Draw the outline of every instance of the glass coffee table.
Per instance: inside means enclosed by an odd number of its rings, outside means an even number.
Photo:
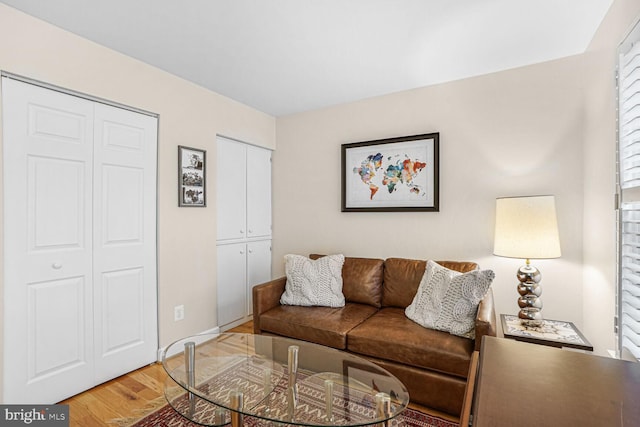
[[[179,340],[166,348],[162,362],[168,376],[165,388],[165,395],[170,405],[183,416],[197,424],[219,426],[229,423],[236,427],[256,420],[306,426],[361,426],[387,422],[403,411],[409,403],[409,395],[404,385],[388,371],[360,357],[327,347],[281,337],[245,334],[225,333],[199,335]]]

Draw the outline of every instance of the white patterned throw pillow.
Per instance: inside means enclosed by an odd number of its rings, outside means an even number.
[[[433,329],[446,331],[452,334],[472,339],[475,335],[475,319],[479,303],[485,296],[495,276],[492,270],[479,270],[463,273],[448,269],[429,259],[425,272],[413,301],[405,310],[407,317],[422,326]]]
[[[315,306],[341,307],[345,306],[345,298],[342,292],[343,283],[342,278],[342,269],[344,261],[344,255],[328,255],[316,260],[312,260],[304,256],[288,254],[285,258],[286,285],[280,301],[284,305]]]

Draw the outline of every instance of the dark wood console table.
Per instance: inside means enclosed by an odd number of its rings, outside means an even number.
[[[640,426],[640,363],[636,363],[494,337],[484,337],[482,346],[472,408],[472,425],[480,427],[545,426],[612,426]]]

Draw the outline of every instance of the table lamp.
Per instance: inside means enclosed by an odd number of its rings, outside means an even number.
[[[496,199],[496,216],[494,246],[494,255],[513,258],[521,258],[526,259],[526,265],[520,267],[517,272],[519,297],[518,302],[520,309],[518,316],[522,324],[528,326],[539,326],[543,323],[541,294],[542,290],[540,285],[541,275],[539,270],[530,264],[530,259],[540,259],[557,258],[561,256],[554,196],[526,196],[500,198]]]

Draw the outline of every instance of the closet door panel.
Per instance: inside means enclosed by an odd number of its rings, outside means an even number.
[[[61,372],[81,366],[87,362],[87,354],[86,350],[88,346],[84,325],[86,321],[86,311],[82,310],[86,285],[82,277],[77,277],[29,284],[27,291],[28,334],[26,340],[28,344],[28,381],[38,382],[57,372]]]
[[[28,208],[28,242],[30,251],[37,251],[59,249],[80,249],[85,242],[83,212],[86,208],[84,199],[85,181],[85,163],[80,161],[50,158],[45,158],[37,156],[28,156],[27,163]]]
[[[101,322],[103,326],[102,340],[101,344],[102,354],[107,356],[133,346],[144,344],[144,281],[143,270],[139,268],[133,268],[124,270],[108,272],[102,275],[101,289],[102,293],[101,297],[102,305],[99,310],[102,316]]]
[[[107,164],[102,166],[102,204],[106,210],[100,214],[102,221],[102,234],[99,239],[104,247],[113,248],[126,246],[134,251],[138,250],[140,246],[144,244],[143,238],[144,232],[143,228],[145,223],[144,212],[144,168],[138,168]]]
[[[94,157],[95,194],[94,201],[94,279],[96,299],[95,310],[96,325],[95,346],[97,379],[101,381],[152,362],[156,359],[156,352],[158,347],[156,322],[157,314],[156,263],[155,259],[156,241],[156,151],[157,119],[148,116],[104,105],[96,105],[94,132],[96,150]]]
[[[4,229],[4,403],[53,403],[93,386],[93,350],[91,346],[93,330],[93,290],[91,286],[92,242],[92,220],[91,216],[93,135],[93,103],[85,100],[9,79],[2,78],[3,101]]]

